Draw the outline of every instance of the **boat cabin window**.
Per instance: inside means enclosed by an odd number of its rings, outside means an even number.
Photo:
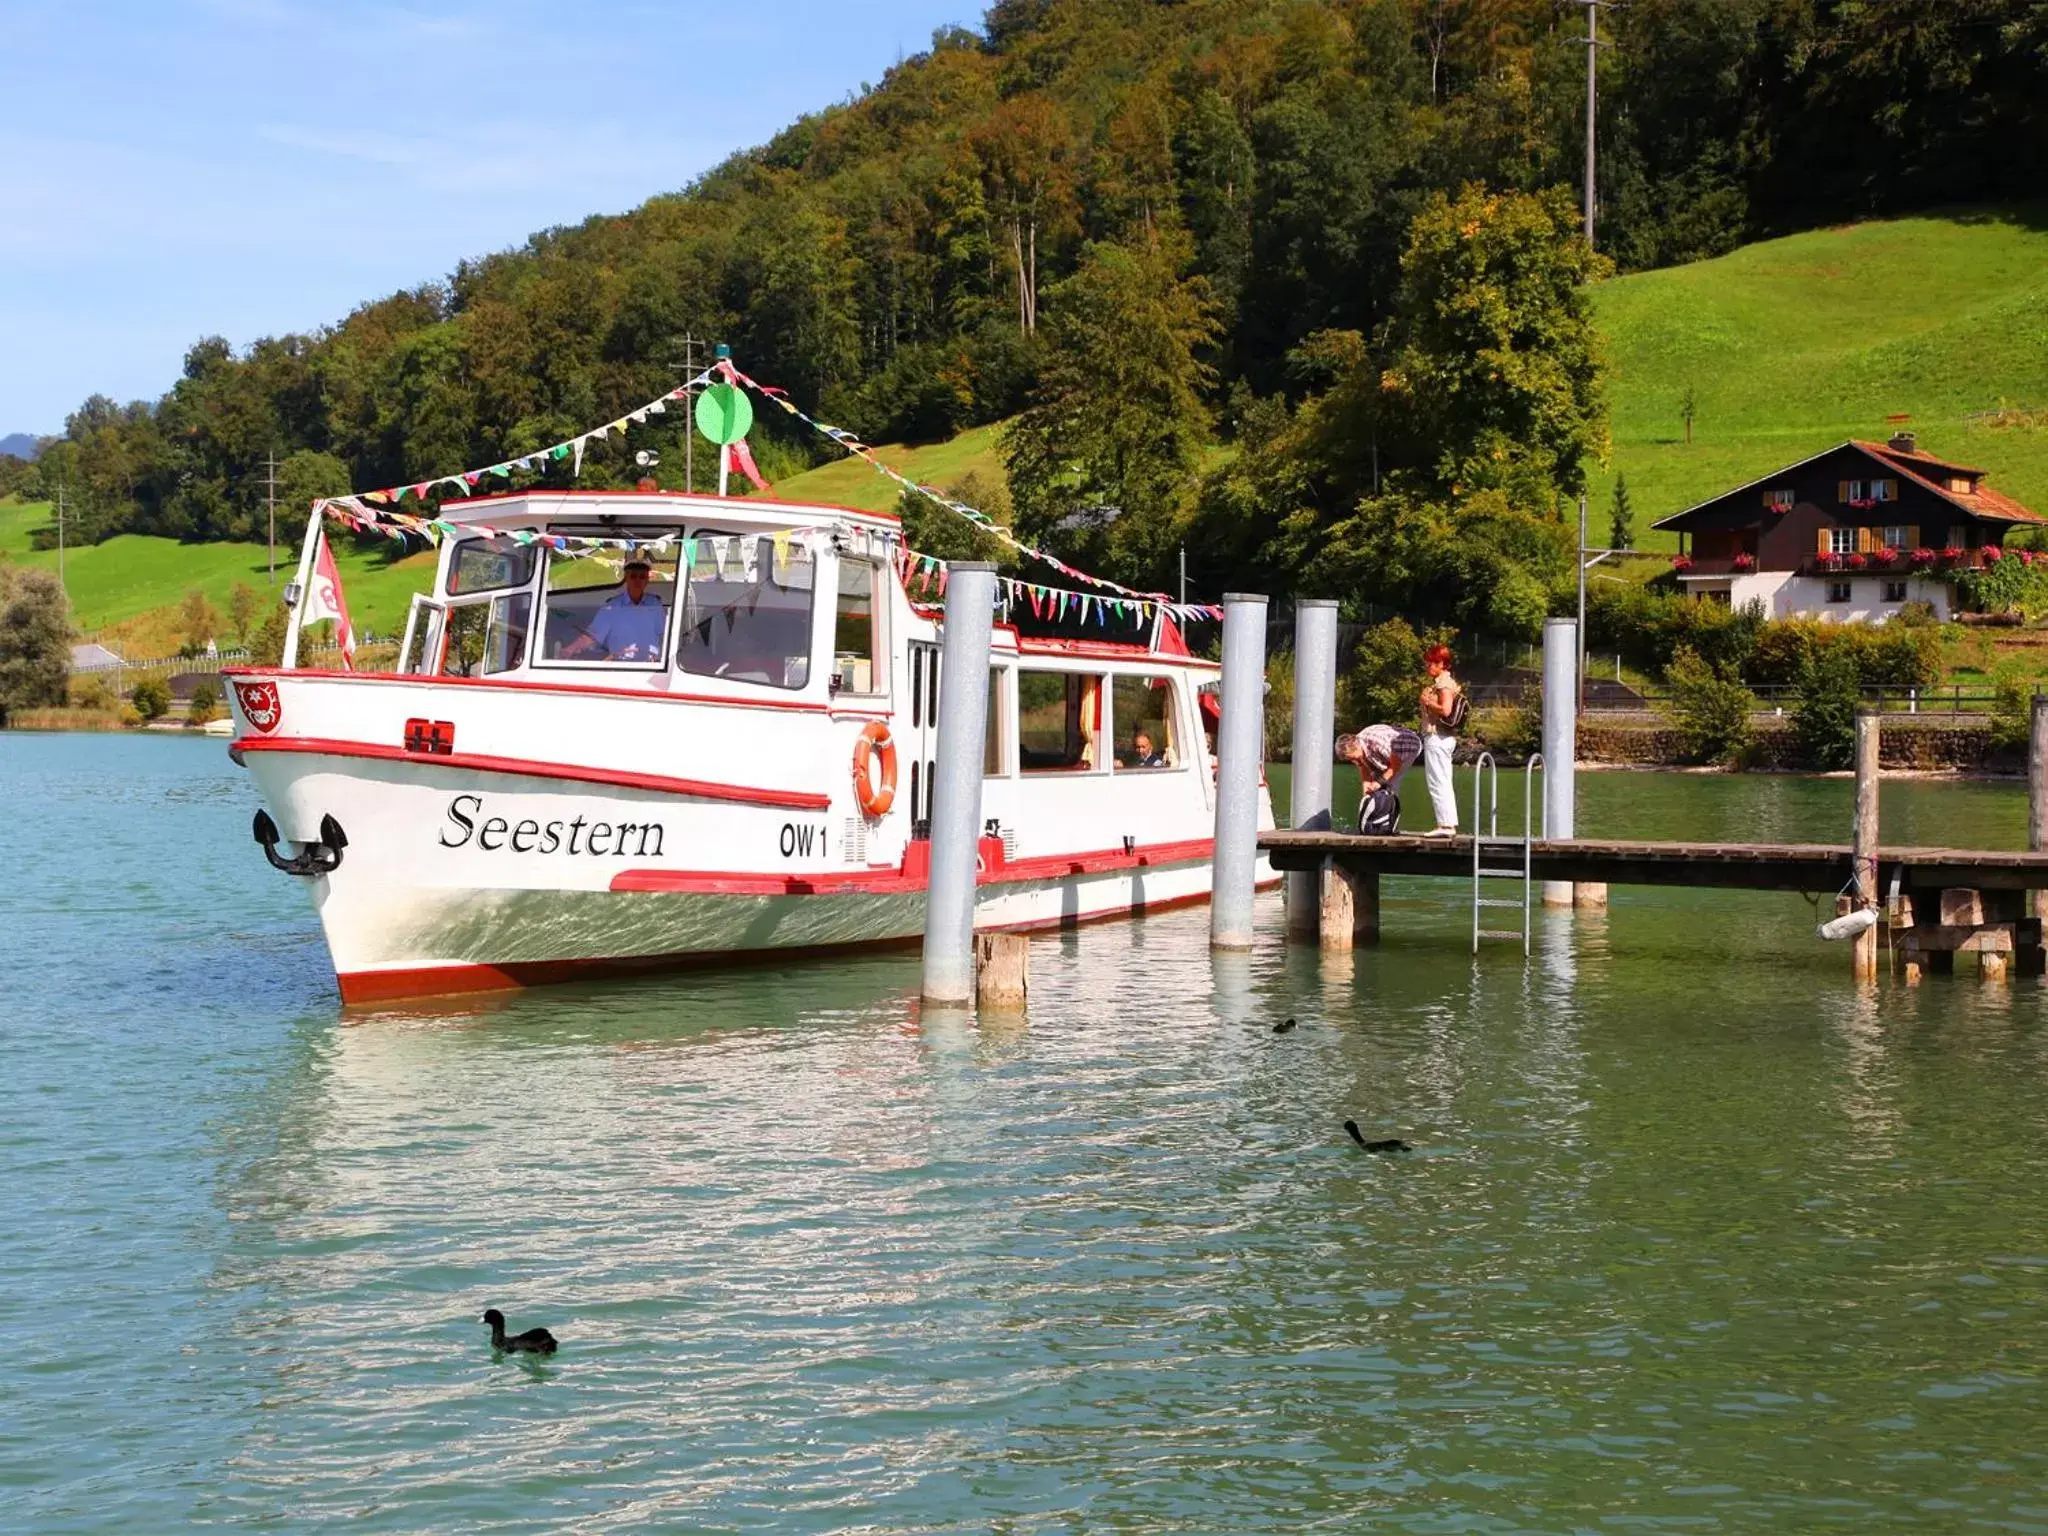
[[[808,548],[792,539],[695,531],[689,545],[692,554],[677,645],[677,664],[684,672],[798,690],[809,682],[816,561]]]
[[[1100,762],[1098,743],[1103,723],[1103,678],[1093,674],[1020,670],[1017,679],[1017,712],[1020,768],[1025,772],[1088,771]]]
[[[465,539],[456,546],[450,561],[445,591],[451,597],[529,585],[535,569],[537,546],[503,537]]]
[[[515,592],[485,601],[449,604],[442,621],[439,675],[469,677],[489,675],[512,670],[525,663],[532,599],[529,592]]]
[[[1118,675],[1113,678],[1112,719],[1117,738],[1116,768],[1119,772],[1156,770],[1181,766],[1182,759],[1176,729],[1178,715],[1173,678]]]
[[[834,648],[834,690],[841,693],[872,694],[886,691],[887,650],[883,642],[881,606],[877,594],[883,589],[875,562],[843,554],[839,557]]]
[[[649,544],[549,550],[541,660],[548,663],[652,667],[666,659],[669,621],[674,611],[678,560],[676,531],[650,531]],[[561,528],[550,531],[567,534],[590,531]]]
[[[991,667],[989,674],[989,688],[985,732],[984,777],[1007,777],[1011,771],[1008,755],[1004,747],[1007,739],[1006,721],[1009,711],[1007,668]]]

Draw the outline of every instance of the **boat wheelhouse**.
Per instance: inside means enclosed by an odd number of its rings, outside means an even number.
[[[268,811],[257,826],[275,864],[309,878],[344,998],[354,1001],[522,985],[600,968],[658,967],[907,941],[921,935],[940,678],[941,575],[907,555],[894,517],[836,508],[654,492],[533,492],[473,500],[448,511],[434,588],[414,601],[394,672],[319,671],[294,666],[315,537],[310,531],[285,667],[229,671],[238,760],[254,775]],[[1217,665],[1189,655],[1166,614],[1119,603],[1119,639],[1085,638],[1044,611],[995,625],[976,926],[1017,929],[1076,923],[1208,898],[1215,790],[1209,748]]]

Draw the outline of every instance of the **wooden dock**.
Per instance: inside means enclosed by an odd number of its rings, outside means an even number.
[[[1531,842],[1532,878],[1542,881],[1794,891],[1832,895],[1850,883],[1854,853],[1848,844],[1732,844],[1600,839]],[[1357,873],[1455,877],[1470,881],[1473,863],[1473,838],[1367,837],[1338,832],[1273,831],[1260,834],[1259,845],[1277,871],[1308,871],[1322,868],[1325,860]],[[1888,891],[1894,870],[1901,873],[1903,893],[1918,894],[1957,888],[2009,891],[2048,890],[2048,854],[1923,847],[1890,847],[1877,851],[1879,890]]]
[[[1801,892],[1836,898],[1837,913],[1851,911],[1859,899],[1838,893],[1858,888],[1865,903],[1881,908],[1879,929],[1866,934],[1870,962],[1858,974],[1874,974],[1880,947],[1911,984],[1926,971],[1948,972],[1957,953],[1975,953],[1986,979],[2004,978],[2010,962],[2022,975],[2042,975],[2048,966],[2034,892],[2048,890],[2048,853],[1928,847],[1877,847],[1870,859],[1875,871],[1860,871],[1851,845],[1702,843],[1587,838],[1531,841],[1527,846],[1530,880],[1570,886],[1598,893],[1591,905],[1604,905],[1607,885],[1675,886]],[[1345,949],[1379,937],[1379,876],[1388,875],[1474,879],[1474,841],[1469,835],[1442,839],[1417,836],[1368,837],[1331,831],[1281,830],[1261,833],[1258,844],[1277,871],[1324,873],[1317,933],[1324,948]],[[1483,863],[1520,867],[1524,844],[1518,838],[1487,839]]]

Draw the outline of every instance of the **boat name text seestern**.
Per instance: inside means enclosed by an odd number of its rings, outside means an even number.
[[[451,800],[445,814],[450,825],[442,827],[438,841],[444,848],[457,849],[472,844],[485,851],[606,856],[659,857],[663,854],[663,825],[655,823],[593,821],[581,816],[568,821],[523,819],[513,822],[504,817],[482,818],[482,796],[462,793]]]

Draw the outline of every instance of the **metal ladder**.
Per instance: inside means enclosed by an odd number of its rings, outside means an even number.
[[[1536,829],[1534,788],[1542,763],[1541,754],[1532,754],[1526,765],[1524,823],[1521,836],[1502,838],[1498,831],[1498,769],[1491,753],[1482,752],[1474,764],[1473,800],[1472,947],[1476,955],[1482,939],[1520,939],[1525,957],[1530,953],[1532,872],[1532,835]],[[1483,928],[1483,908],[1521,908],[1522,918],[1520,930]],[[1486,896],[1485,881],[1518,880],[1522,886],[1520,898]],[[1547,804],[1541,832],[1547,837]]]

